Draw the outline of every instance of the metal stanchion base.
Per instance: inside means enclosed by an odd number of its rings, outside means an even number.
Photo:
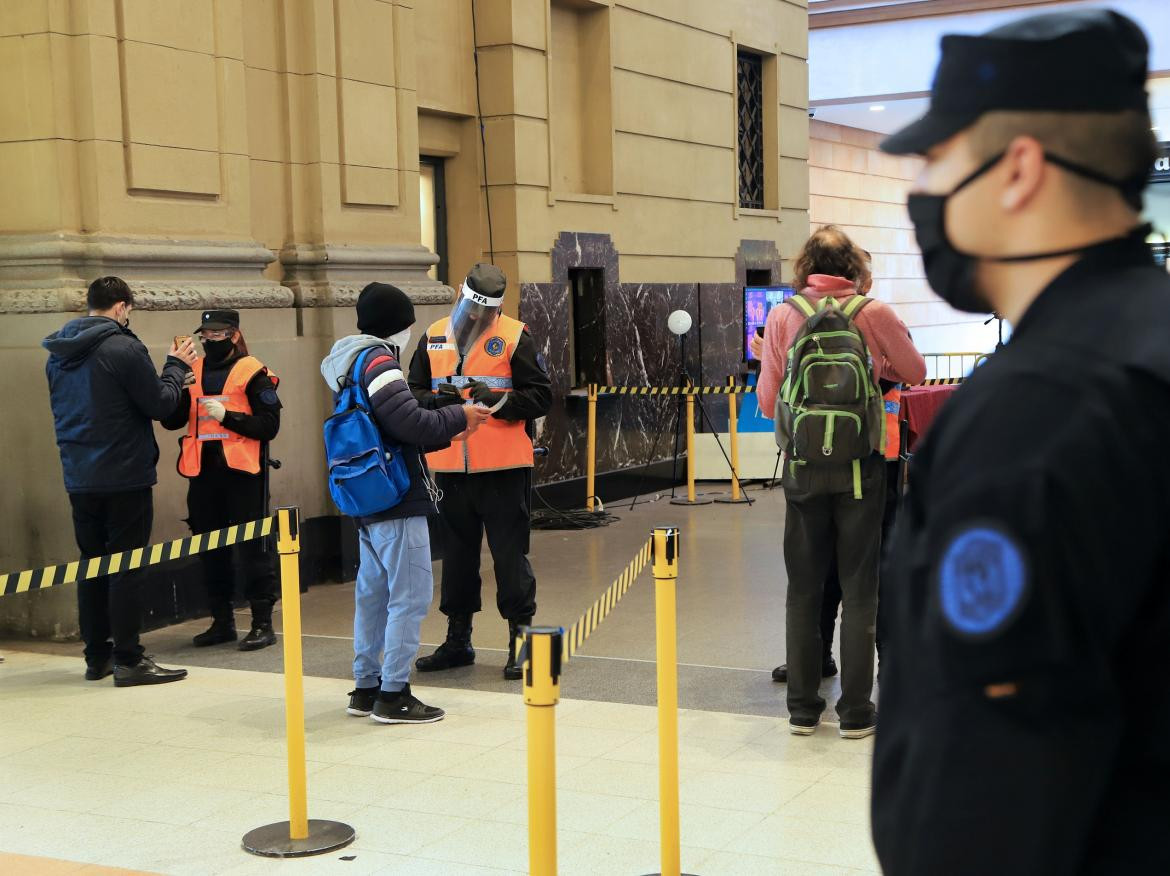
[[[729,494],[721,494],[715,498],[715,503],[728,504],[746,504],[750,501],[746,496],[742,495],[738,498],[734,498]]]
[[[683,496],[675,497],[670,499],[670,504],[675,505],[702,505],[711,504],[715,501],[713,497],[710,497],[703,494],[696,494],[696,499],[692,501]]]
[[[306,857],[330,852],[348,845],[355,839],[355,830],[350,826],[341,822],[312,819],[308,821],[309,834],[307,838],[294,840],[290,838],[290,823],[286,820],[254,829],[243,836],[242,845],[245,851],[260,856],[280,858]]]

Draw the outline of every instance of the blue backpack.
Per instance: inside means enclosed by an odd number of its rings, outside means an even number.
[[[371,353],[379,352],[380,348],[372,347],[358,354],[351,374],[335,397],[334,414],[324,422],[324,441],[328,466],[329,489],[334,502],[343,514],[353,517],[371,516],[388,510],[400,503],[410,487],[410,475],[401,447],[396,445],[387,446],[371,414],[369,398],[361,383],[361,376]]]

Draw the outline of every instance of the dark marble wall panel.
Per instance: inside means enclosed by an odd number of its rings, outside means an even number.
[[[743,312],[742,287],[731,283],[721,284],[701,284],[698,293],[700,318],[702,382],[706,385],[725,385],[729,376],[738,376],[743,370]],[[716,431],[726,431],[728,424],[728,407],[723,397],[706,398],[708,418]]]
[[[572,396],[572,364],[569,359],[570,301],[568,273],[571,268],[599,268],[604,271],[607,360],[610,381],[616,386],[673,385],[680,379],[680,353],[691,380],[723,383],[728,375],[738,371],[741,348],[742,303],[736,284],[699,285],[694,283],[620,284],[618,274],[618,255],[608,235],[561,232],[552,250],[552,283],[521,286],[520,318],[527,323],[546,361],[554,393],[553,407],[540,425],[538,443],[548,448],[548,456],[538,459],[536,475],[539,484],[582,477],[585,471],[587,402],[583,396]],[[668,397],[613,397],[603,397],[598,404],[597,473],[633,468],[672,457],[677,401]],[[679,341],[666,327],[670,312],[685,309],[694,321],[681,352]],[[726,428],[726,404],[720,399],[707,399],[707,409],[717,428]]]

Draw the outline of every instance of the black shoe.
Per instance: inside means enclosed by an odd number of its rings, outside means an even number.
[[[509,632],[508,657],[503,671],[504,679],[509,680],[518,680],[522,678],[522,667],[516,662],[517,650],[517,640],[520,634],[520,626],[531,626],[532,618],[527,617],[513,621],[509,621]]]
[[[88,664],[85,674],[85,680],[90,681],[99,681],[114,673],[114,662],[112,656],[105,659],[105,661],[99,664]]]
[[[813,735],[820,722],[820,717],[798,717],[792,716],[789,720],[789,729],[792,734],[806,736]]]
[[[168,669],[160,667],[150,657],[142,656],[137,664],[130,666],[114,665],[115,687],[123,687],[167,683],[181,680],[187,677],[187,669]]]
[[[838,675],[838,668],[834,660],[831,656],[822,664],[822,678],[829,678]],[[784,664],[775,668],[772,672],[772,681],[778,683],[787,683],[788,679],[788,672],[787,665]]]
[[[421,672],[439,671],[473,664],[475,660],[475,652],[471,643],[472,624],[470,615],[453,616],[448,617],[448,630],[446,640],[430,655],[419,658],[416,662],[416,668]]]
[[[845,739],[860,739],[876,734],[877,715],[876,711],[869,720],[863,721],[841,721],[839,730],[840,736]]]
[[[368,718],[373,710],[380,691],[380,686],[366,688],[357,687],[349,693],[350,699],[346,710],[349,715]]]
[[[243,651],[255,651],[276,644],[277,638],[270,624],[253,625],[248,635],[239,643],[238,650]]]
[[[446,713],[441,709],[425,705],[412,695],[408,683],[401,692],[395,693],[380,692],[374,702],[371,717],[374,721],[386,724],[414,724],[433,723],[443,719]]]
[[[195,647],[206,647],[236,641],[238,637],[237,631],[233,620],[214,620],[208,630],[193,637],[193,643]]]

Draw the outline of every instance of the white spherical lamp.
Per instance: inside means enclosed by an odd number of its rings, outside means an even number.
[[[692,325],[692,318],[688,312],[680,309],[671,313],[668,318],[668,327],[671,332],[676,335],[684,335],[689,331]]]

